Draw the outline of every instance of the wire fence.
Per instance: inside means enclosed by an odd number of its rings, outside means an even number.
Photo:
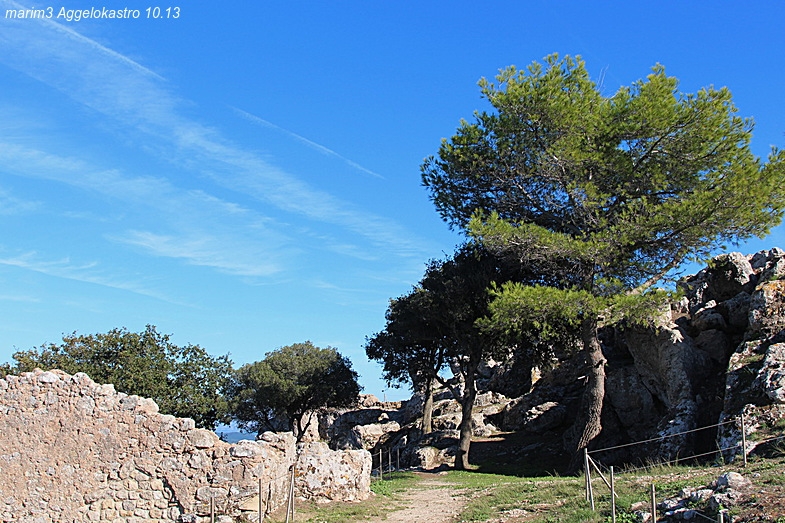
[[[727,421],[694,429],[661,436],[654,438],[588,451],[584,449],[584,477],[587,503],[595,510],[593,479],[593,470],[609,491],[611,507],[611,522],[616,523],[616,500],[618,496],[615,487],[616,472],[613,466],[605,467],[595,456],[599,454],[631,447],[656,443],[662,443],[671,438],[681,437],[712,429],[719,429],[725,425],[737,425],[737,419]],[[709,452],[699,453],[678,457],[675,461],[671,459],[659,461],[654,460],[638,467],[632,467],[626,466],[623,470],[623,474],[633,474],[665,465],[672,465],[683,462],[716,456],[721,457],[731,451],[740,451],[743,462],[743,466],[747,466],[747,443],[746,439],[747,427],[743,413],[740,418],[740,429],[741,442],[729,446],[718,448]],[[694,511],[692,516],[701,520],[723,523],[727,517],[727,510],[719,510],[716,519],[707,516],[698,511]],[[657,507],[655,486],[652,482],[650,486],[650,494],[651,512],[656,522]],[[785,434],[755,441],[756,445],[760,445],[785,440]]]
[[[286,512],[285,519],[286,523],[294,522],[295,510],[295,486],[296,472],[299,461],[299,456],[286,473],[271,477],[258,479],[258,505],[256,509],[258,522],[263,523],[268,516],[279,507],[271,502],[274,494],[274,486],[288,479],[288,485],[285,485],[286,491]],[[372,479],[382,480],[391,479],[392,472],[401,470],[400,463],[400,448],[396,448],[394,452],[390,447],[385,450],[380,448],[377,452],[372,453]],[[214,523],[219,515],[220,509],[216,505],[216,497],[209,497],[209,508],[210,522]]]
[[[616,500],[618,496],[615,486],[617,472],[613,466],[606,466],[596,457],[600,454],[637,446],[664,442],[669,439],[713,429],[719,430],[722,426],[738,424],[736,419],[648,439],[584,452],[584,477],[587,503],[595,510],[593,481],[599,478],[609,491],[611,506],[611,522],[616,523]],[[295,461],[287,473],[266,479],[259,478],[258,495],[258,522],[263,523],[265,519],[275,507],[271,507],[273,492],[273,485],[289,477],[286,513],[286,522],[294,521],[295,479],[297,463]],[[711,456],[721,456],[730,451],[741,450],[743,465],[747,464],[746,422],[743,415],[740,420],[741,443],[719,448],[709,452],[680,456],[675,460],[651,461],[642,466],[635,467],[625,466],[621,474],[633,474],[665,465],[672,465]],[[372,453],[372,479],[380,480],[391,479],[393,471],[400,471],[400,447],[380,449]],[[724,523],[728,514],[720,510],[715,520],[697,511],[692,515],[700,520]],[[656,521],[657,510],[655,485],[651,483],[650,487],[651,509]],[[757,441],[756,445],[785,440],[785,434]],[[215,522],[215,501],[211,497],[210,504],[211,523]],[[264,494],[267,489],[266,500]]]
[[[295,481],[297,466],[299,462],[299,454],[296,460],[288,469],[286,473],[267,478],[258,477],[258,503],[256,509],[258,523],[264,523],[265,519],[279,506],[272,503],[274,492],[274,485],[284,482],[288,479],[288,484],[284,486],[286,490],[286,512],[285,519],[286,523],[294,522],[295,508]],[[216,505],[216,497],[211,496],[209,500],[209,514],[211,523],[215,523],[218,512]],[[252,512],[250,509],[245,511]]]
[[[395,455],[393,455],[392,448],[388,447],[385,452],[383,448],[380,447],[377,452],[372,453],[372,477],[377,476],[379,480],[384,480],[385,469],[389,477],[392,472],[401,470],[400,465],[400,447],[395,447]],[[387,468],[384,467],[384,459],[386,453],[387,459]]]

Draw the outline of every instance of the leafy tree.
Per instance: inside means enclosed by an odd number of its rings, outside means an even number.
[[[439,374],[445,364],[446,344],[441,342],[436,323],[438,306],[434,294],[420,284],[408,294],[396,299],[391,300],[386,315],[386,325],[384,330],[367,339],[365,348],[368,358],[383,363],[383,378],[392,385],[409,382],[414,390],[421,391],[424,397],[422,431],[426,434],[432,432],[433,387],[436,381],[444,382]],[[437,262],[432,262],[428,270],[438,270]]]
[[[71,374],[83,371],[98,383],[112,383],[118,391],[150,398],[156,401],[161,412],[180,417],[191,417],[199,427],[214,429],[217,422],[227,422],[228,407],[223,391],[231,375],[232,363],[227,356],[212,357],[197,345],[175,346],[168,335],[158,333],[154,326],[148,325],[143,332],[135,333],[123,329],[114,329],[105,334],[85,335],[70,334],[63,337],[63,343],[44,345],[39,348],[12,354],[17,365],[8,369],[15,373],[44,369],[59,369]]]
[[[286,420],[289,429],[296,433],[299,442],[311,423],[311,417],[303,424],[306,413],[325,408],[350,406],[356,402],[361,388],[358,383],[358,375],[353,369],[349,360],[330,347],[322,349],[307,341],[283,347],[269,353],[264,360],[244,365],[237,370],[229,393],[232,414],[240,427],[261,434],[264,430],[277,430],[276,420],[282,417]]]
[[[605,362],[597,334],[598,326],[625,318],[642,320],[660,297],[651,287],[688,259],[704,257],[729,242],[767,234],[782,219],[785,187],[784,153],[773,149],[765,163],[750,152],[752,121],[737,116],[729,89],[705,88],[691,95],[678,92],[678,82],[657,64],[648,77],[605,97],[590,78],[581,59],[553,55],[521,72],[512,66],[500,72],[496,83],[483,79],[479,86],[494,110],[476,113],[474,122],[462,121],[456,135],[442,143],[437,156],[425,159],[421,176],[440,215],[451,225],[465,230],[489,247],[514,259],[536,273],[553,275],[553,281],[542,285],[510,284],[497,290],[494,320],[499,329],[514,330],[507,322],[513,321],[521,334],[539,331],[546,337],[557,334],[554,321],[578,334],[587,358],[588,377],[583,410],[566,442],[575,451],[585,448],[601,431],[600,416],[604,394]]]
[[[477,392],[476,381],[479,365],[487,359],[504,357],[509,349],[497,339],[483,331],[478,321],[489,314],[490,295],[487,289],[493,284],[500,284],[510,278],[498,259],[476,242],[470,242],[463,246],[449,259],[430,263],[422,280],[412,293],[392,303],[387,315],[388,321],[385,330],[371,339],[366,348],[369,357],[384,362],[385,376],[403,380],[407,372],[413,381],[424,382],[428,388],[435,380],[448,387],[461,406],[460,439],[456,467],[465,469],[469,467],[469,451],[473,432],[472,411]],[[462,391],[438,374],[447,361],[456,362],[464,385]]]

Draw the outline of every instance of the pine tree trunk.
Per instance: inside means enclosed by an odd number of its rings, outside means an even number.
[[[597,334],[597,323],[595,317],[582,320],[582,342],[588,365],[587,372],[587,382],[582,399],[581,410],[570,432],[571,436],[567,448],[574,454],[569,468],[572,472],[577,471],[582,461],[583,451],[602,430],[601,415],[605,391],[605,361]]]
[[[433,379],[429,378],[426,384],[424,392],[423,418],[422,425],[422,430],[424,434],[429,434],[433,431],[432,424],[433,398]]]
[[[465,376],[465,388],[461,403],[461,421],[459,426],[460,436],[459,446],[455,461],[455,468],[461,470],[470,470],[469,457],[470,446],[473,434],[473,422],[472,418],[474,402],[477,394],[475,378],[477,368],[479,365],[479,357],[476,362],[474,356],[470,357],[469,369]]]

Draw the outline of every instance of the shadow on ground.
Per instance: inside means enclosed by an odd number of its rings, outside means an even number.
[[[569,463],[569,457],[562,448],[561,439],[555,436],[550,439],[541,435],[533,435],[512,432],[496,434],[489,437],[475,438],[472,442],[469,455],[471,464],[477,467],[476,472],[516,476],[536,476],[561,475],[566,473]]]

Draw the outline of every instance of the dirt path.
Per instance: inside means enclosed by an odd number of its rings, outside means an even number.
[[[456,490],[452,484],[447,482],[438,474],[420,473],[423,479],[416,488],[405,492],[396,503],[396,508],[391,509],[383,518],[376,518],[368,520],[364,523],[452,523],[468,500],[464,491]]]

